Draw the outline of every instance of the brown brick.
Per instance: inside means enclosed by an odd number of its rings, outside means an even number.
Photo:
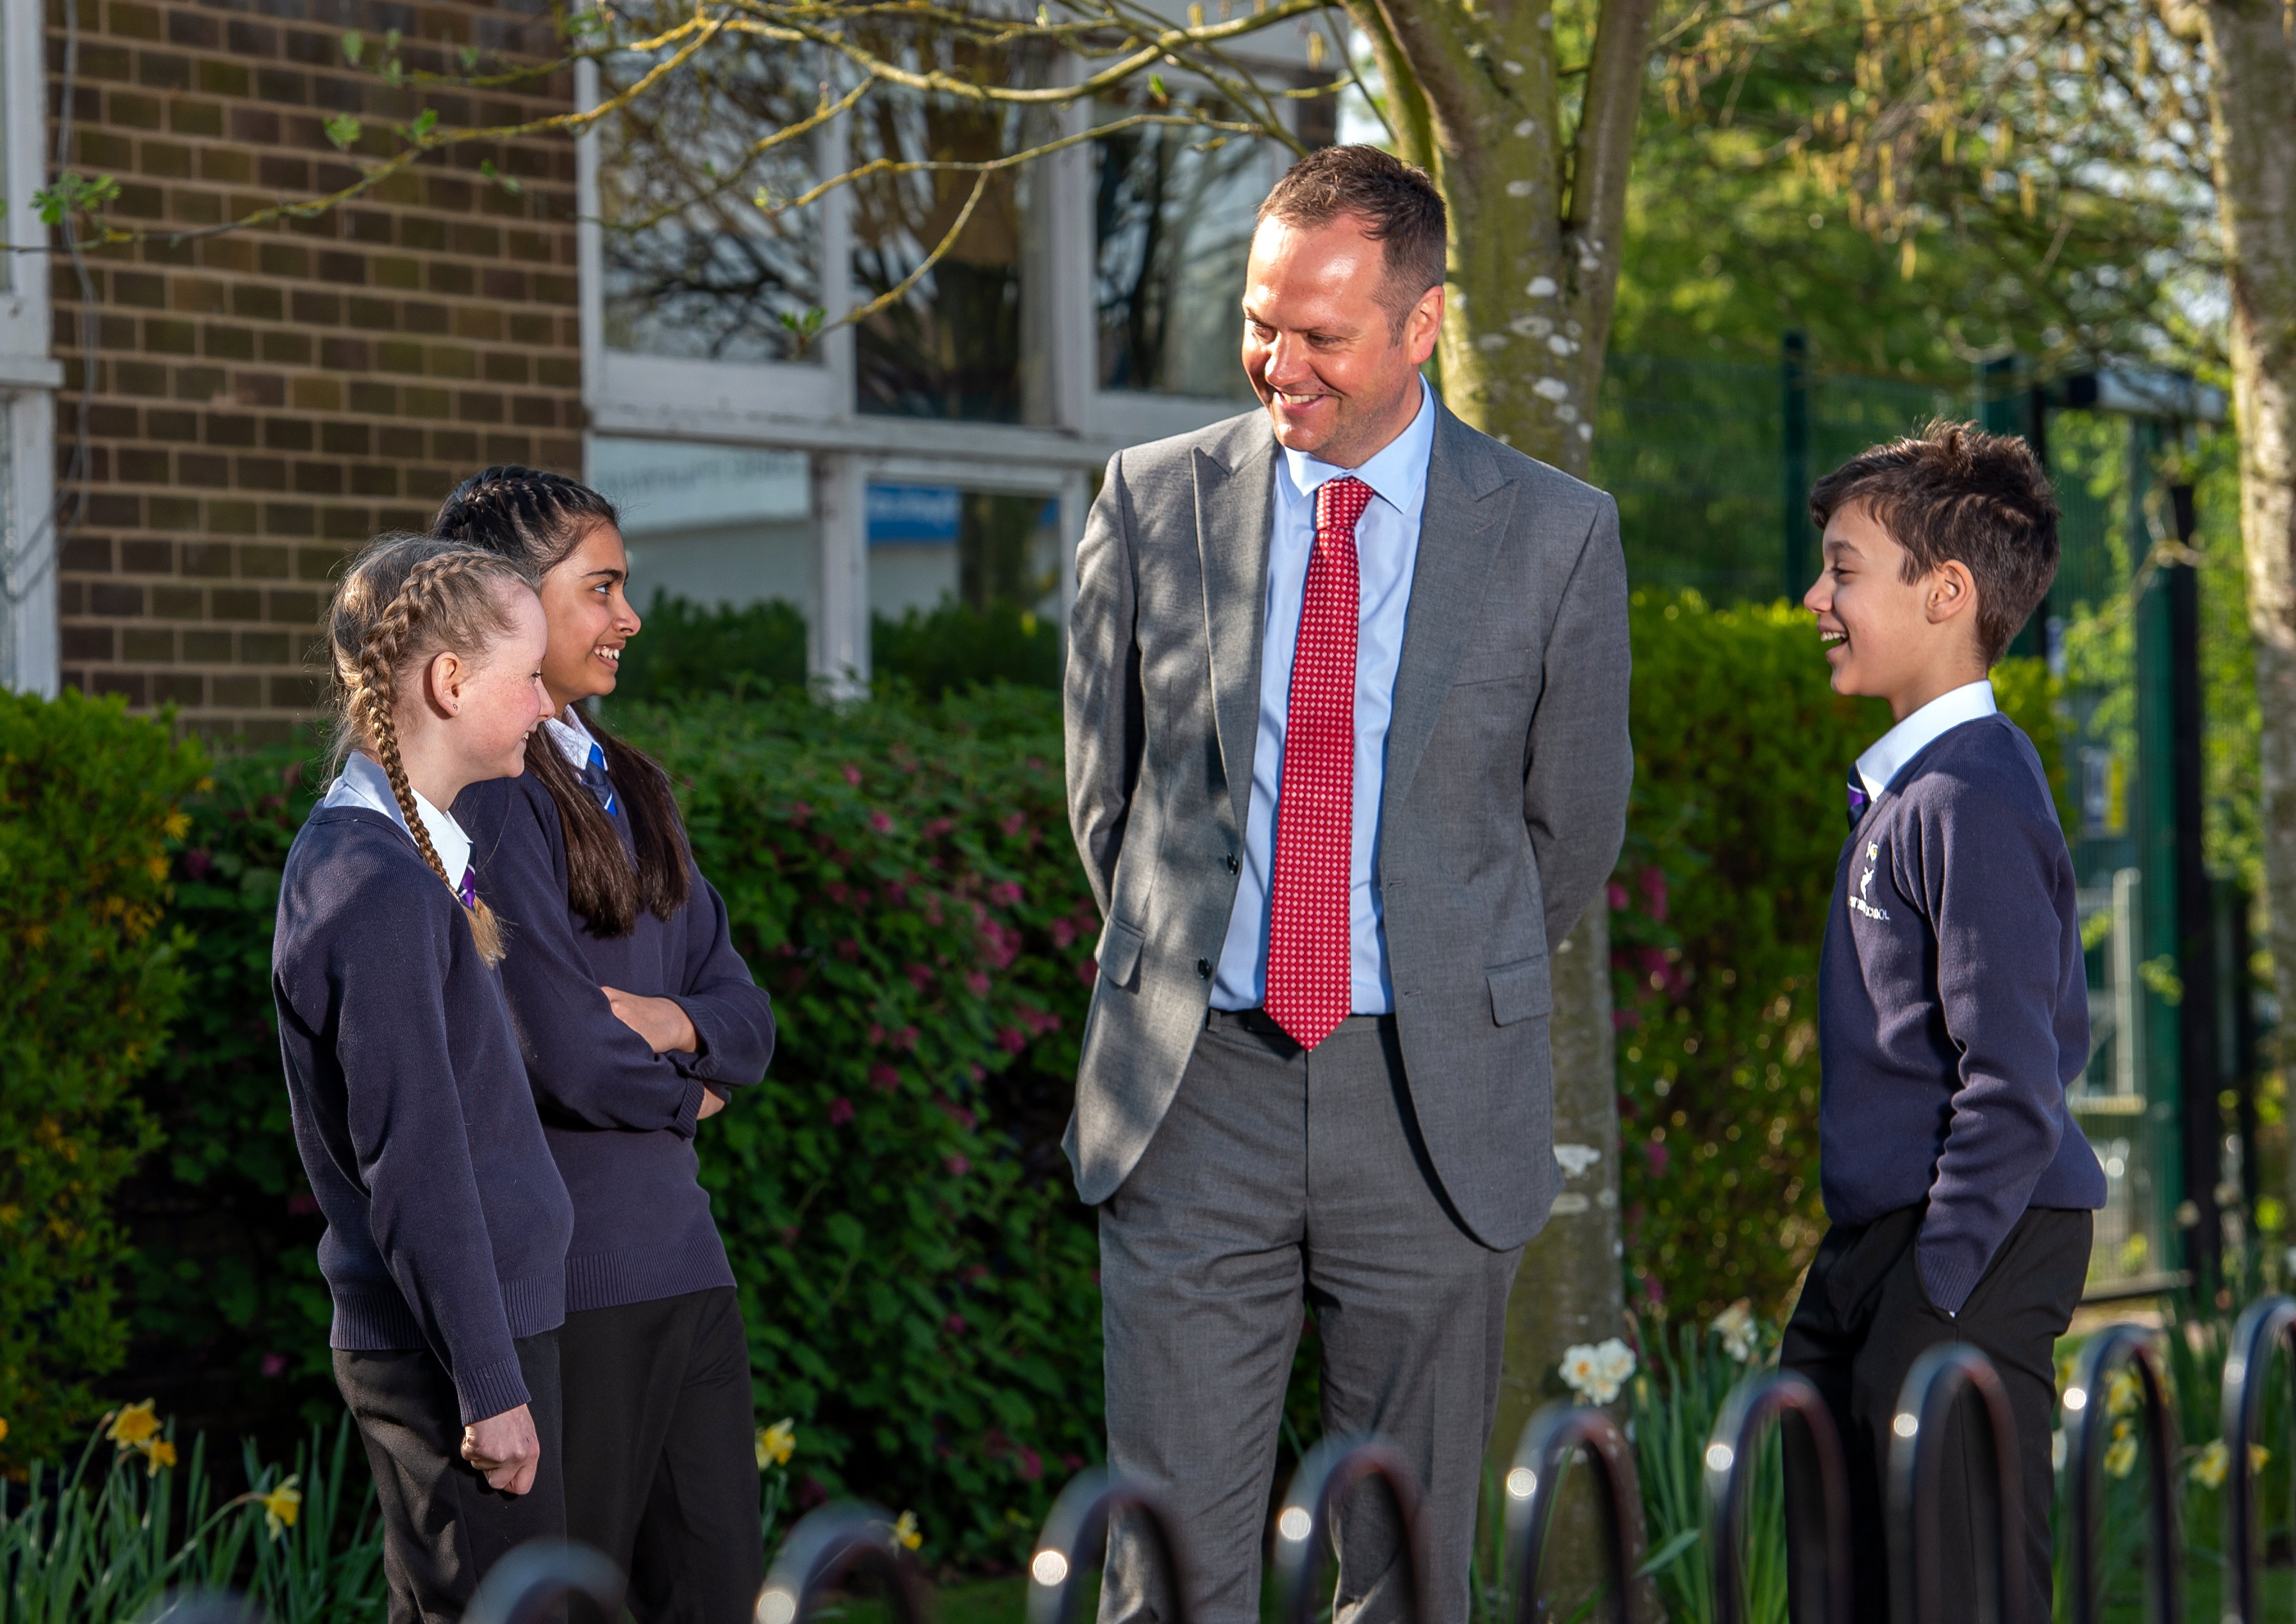
[[[342,386],[338,380],[324,376],[297,378],[291,382],[290,399],[297,409],[317,412],[335,412],[342,409]]]
[[[158,309],[167,308],[167,282],[165,277],[142,272],[121,270],[111,275],[111,298],[114,302],[133,307]]]
[[[128,137],[102,129],[84,128],[76,132],[75,143],[78,157],[83,163],[108,170],[119,170],[131,168],[134,161],[134,144]]]
[[[141,708],[148,703],[148,684],[144,674],[116,671],[95,671],[91,673],[94,693],[100,696],[121,695],[131,707]]]
[[[317,676],[311,674],[294,676],[274,676],[269,679],[268,687],[272,708],[281,710],[310,710],[317,709],[324,701],[324,685]]]
[[[121,641],[121,656],[124,660],[145,663],[171,664],[175,657],[175,634],[172,628],[161,627],[123,627]]]
[[[348,471],[351,495],[365,496],[394,497],[399,494],[398,468],[387,465],[355,464]]]
[[[261,440],[266,447],[273,450],[308,452],[313,449],[315,439],[314,426],[306,419],[274,417],[264,420],[261,426]]]
[[[430,291],[435,294],[455,297],[468,297],[475,291],[476,277],[474,270],[470,266],[450,262],[433,262],[428,267],[427,278]]]
[[[373,348],[367,340],[345,337],[327,337],[322,339],[320,346],[320,365],[329,372],[362,372],[371,369]]]
[[[362,508],[329,507],[322,510],[322,532],[327,538],[364,542],[373,534],[369,510]]]
[[[313,349],[312,342],[308,335],[299,332],[265,331],[260,337],[259,352],[262,359],[268,365],[295,366],[308,365]]]
[[[424,370],[424,349],[422,344],[408,340],[383,340],[375,347],[375,359],[380,369],[388,372],[419,374]]]
[[[252,674],[217,675],[209,677],[211,703],[217,708],[256,708],[262,704],[263,683],[261,677]]]
[[[386,425],[380,430],[377,448],[378,455],[403,463],[420,460],[424,455],[425,437],[422,429],[398,425]]]
[[[286,405],[286,379],[280,374],[257,372],[242,372],[238,375],[234,387],[234,399],[240,405],[258,407],[281,407]]]
[[[212,358],[231,360],[251,361],[256,358],[257,335],[253,329],[211,324],[205,328],[202,337],[202,353]]]
[[[492,306],[463,306],[455,310],[454,319],[455,330],[458,337],[483,341],[499,341],[503,336],[504,325],[501,310]]]
[[[256,96],[261,101],[299,106],[309,103],[309,87],[307,77],[300,72],[275,69],[258,69],[254,73]]]
[[[170,43],[178,46],[199,50],[214,50],[221,35],[216,20],[185,10],[170,8],[167,20],[168,37]]]
[[[121,567],[124,572],[164,575],[172,573],[174,566],[174,547],[170,542],[144,539],[125,538],[119,544]]]
[[[557,401],[551,397],[517,396],[512,400],[512,421],[521,427],[535,428],[554,427],[557,423]],[[541,368],[544,374],[539,381],[546,384],[563,384],[565,381],[549,376],[552,358],[545,357]],[[573,368],[577,375],[574,381],[578,383],[578,365]]]
[[[145,414],[151,437],[160,441],[196,442],[200,436],[200,413],[182,409],[154,406]]]
[[[526,464],[533,463],[532,441],[527,436],[512,434],[488,434],[485,439],[485,461],[490,464],[513,463]]]
[[[342,463],[329,462],[298,463],[294,468],[293,488],[299,493],[316,496],[340,496],[342,491]]]
[[[185,532],[196,529],[199,521],[199,499],[192,496],[169,495],[154,495],[148,499],[150,529]]]
[[[279,321],[282,317],[285,302],[280,289],[258,283],[239,283],[230,290],[230,313],[244,320]]]
[[[261,592],[251,587],[216,588],[210,595],[213,618],[218,620],[250,621],[260,619]]]
[[[318,275],[322,281],[347,285],[364,285],[366,279],[366,260],[364,255],[349,252],[329,251],[320,253],[317,258]]]
[[[227,48],[233,56],[253,59],[272,59],[280,55],[278,30],[273,28],[234,18],[226,24]]]
[[[186,629],[181,635],[182,656],[187,661],[222,663],[232,659],[234,637],[231,631],[214,629]]]
[[[152,612],[155,618],[171,621],[196,620],[204,618],[204,595],[200,589],[156,584],[152,590]],[[186,641],[185,658],[198,658],[192,652]]]
[[[192,63],[190,58],[180,53],[162,52],[145,52],[138,54],[137,82],[152,88],[175,91],[188,90],[192,82]]]
[[[110,537],[73,536],[65,539],[60,548],[59,567],[64,570],[86,573],[93,572],[108,573],[112,570],[113,543]]]
[[[342,422],[328,422],[320,426],[320,443],[323,450],[331,455],[344,456],[363,456],[368,455],[371,432],[369,426],[363,423]]]
[[[212,534],[251,536],[259,531],[259,511],[257,504],[250,500],[217,498],[207,502],[207,530]]]
[[[241,457],[236,471],[236,484],[240,488],[284,492],[287,488],[287,464],[283,459],[266,457]]]
[[[168,103],[168,128],[176,134],[221,139],[225,133],[224,110],[218,103],[176,98]],[[221,65],[204,61],[197,65],[201,90],[215,93],[215,70]]]
[[[309,537],[316,534],[316,515],[315,508],[308,504],[273,503],[265,504],[263,516],[264,530],[268,535],[290,537]]]
[[[398,386],[385,382],[355,380],[349,383],[348,398],[350,410],[373,415],[392,415],[399,410],[399,390]]]
[[[441,429],[433,431],[431,438],[431,455],[441,461],[458,465],[474,464],[479,459],[479,437],[475,432],[459,430]]]
[[[142,146],[140,169],[143,174],[167,178],[188,178],[192,173],[193,156],[192,149],[171,143],[147,141]]]
[[[129,583],[99,582],[90,584],[88,597],[89,613],[115,617],[137,617],[144,613],[144,588],[140,585]]]
[[[341,319],[341,298],[332,293],[298,289],[290,295],[294,321],[300,325],[339,325]]]
[[[225,393],[227,386],[226,373],[221,368],[208,366],[183,366],[176,370],[174,394],[178,400],[203,402],[212,401]]]
[[[146,484],[168,484],[170,480],[171,458],[167,451],[154,447],[127,447],[119,449],[117,457],[118,477],[124,481]]]
[[[487,381],[522,385],[529,382],[529,362],[528,357],[520,352],[488,352],[483,358],[483,374]]]
[[[204,148],[200,152],[199,171],[202,180],[245,186],[252,182],[254,167],[250,156],[245,152],[219,148]]]
[[[242,578],[254,579],[281,579],[289,576],[291,554],[288,548],[273,545],[244,545],[240,550],[240,574]]]
[[[222,199],[211,193],[197,191],[177,190],[170,193],[168,217],[177,223],[196,226],[219,225],[225,217]]]
[[[220,314],[226,308],[227,296],[226,283],[211,278],[189,276],[178,276],[172,279],[169,304],[176,311],[197,314]]]
[[[150,351],[165,354],[193,355],[198,352],[197,328],[192,322],[170,319],[149,318],[144,324],[144,347]]]
[[[371,331],[395,331],[398,324],[398,312],[395,302],[388,299],[370,297],[352,296],[345,300],[346,319],[351,327]]]
[[[331,580],[348,556],[340,551],[318,547],[303,547],[297,551],[297,578],[305,580],[322,581]]]
[[[111,528],[128,529],[140,528],[143,504],[141,498],[132,494],[95,489],[90,493],[86,515],[87,522]]]
[[[316,625],[320,618],[320,600],[316,593],[306,591],[275,590],[269,594],[268,618],[271,622],[301,626]]]
[[[447,390],[411,386],[405,390],[405,415],[424,421],[444,421],[450,415],[451,398]]]
[[[110,99],[110,121],[116,126],[139,129],[157,130],[164,125],[164,104],[159,98],[123,93],[114,93]]]
[[[288,243],[266,242],[261,246],[258,261],[262,274],[276,277],[299,279],[308,275],[309,254],[307,250]]]
[[[500,423],[505,419],[505,399],[499,394],[472,391],[460,394],[457,398],[456,417],[464,422],[488,423]]]
[[[65,626],[60,628],[61,651],[63,659],[71,660],[108,661],[113,658],[115,641],[112,629],[108,627]]]
[[[233,574],[233,550],[227,544],[196,542],[185,542],[181,546],[182,571],[186,577],[227,578]]]
[[[240,447],[251,447],[256,443],[258,421],[251,415],[217,413],[209,414],[206,419],[204,439],[208,445]]]
[[[186,709],[199,707],[203,703],[206,679],[199,673],[181,672],[168,672],[152,674],[152,702],[158,706],[173,705]]]
[[[421,290],[422,267],[420,261],[394,256],[378,256],[370,260],[370,273],[374,285],[403,291],[415,291]]]

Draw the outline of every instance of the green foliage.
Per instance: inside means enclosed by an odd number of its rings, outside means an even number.
[[[260,1461],[251,1444],[243,1448],[244,1493],[219,1498],[218,1472],[209,1466],[203,1437],[179,1464],[172,1423],[159,1438],[111,1447],[111,1434],[91,1438],[67,1470],[35,1463],[20,1493],[0,1498],[0,1624],[77,1624],[150,1617],[170,1594],[237,1590],[272,1624],[360,1624],[383,1616],[380,1526],[371,1479],[345,1416],[327,1448],[315,1432],[298,1452],[291,1473]]]
[[[166,722],[128,718],[122,702],[68,693],[54,701],[0,691],[0,1467],[13,1467],[60,1448],[67,1429],[95,1407],[86,1383],[119,1362],[126,1330],[113,1306],[120,1238],[105,1203],[113,1188],[155,1141],[154,1127],[127,1091],[150,1063],[184,993],[185,938],[166,927],[167,840],[183,826],[176,803],[201,780],[205,760],[197,744],[175,742]]]
[[[683,695],[752,693],[807,685],[808,630],[802,611],[781,600],[705,610],[658,591],[644,616],[644,628],[625,652],[616,700],[619,703],[661,701]],[[1004,682],[1052,690],[1060,685],[1062,651],[1057,623],[1000,600],[981,610],[949,603],[926,613],[911,609],[897,620],[880,614],[873,618],[873,668],[879,687],[905,687],[929,701],[979,685]]]
[[[1844,829],[1844,776],[1854,758],[1888,729],[1888,714],[1876,701],[1840,700],[1831,693],[1809,617],[1787,606],[1716,611],[1693,593],[1669,599],[1637,592],[1633,602],[1635,787],[1626,849],[1610,889],[1622,1137],[1621,1194],[1630,1293],[1668,1315],[1707,1319],[1741,1296],[1775,1313],[1824,1229],[1816,1176],[1816,970]]]
[[[217,763],[209,787],[184,802],[186,826],[172,847],[173,922],[200,943],[185,964],[190,996],[140,1095],[164,1135],[165,1149],[123,1185],[116,1208],[135,1241],[126,1301],[136,1339],[131,1364],[142,1390],[160,1392],[166,1407],[209,1430],[255,1431],[283,1442],[337,1408],[327,1347],[332,1306],[314,1251],[324,1229],[292,1138],[268,973],[280,882],[286,855],[321,786],[310,748],[257,750]]]
[[[1707,1450],[1727,1396],[1738,1382],[1758,1379],[1776,1367],[1777,1327],[1747,1318],[1743,1343],[1734,1348],[1716,1326],[1676,1325],[1670,1348],[1663,1327],[1649,1340],[1647,1362],[1628,1385],[1628,1404],[1644,1518],[1648,1563],[1673,1624],[1706,1624],[1720,1616],[1713,1583],[1713,1540],[1719,1532],[1710,1519],[1704,1480]],[[1763,1439],[1751,1496],[1744,1558],[1746,1584],[1742,1616],[1759,1624],[1786,1624],[1787,1608],[1782,1459],[1778,1431],[1774,1426]]]
[[[826,1490],[849,1487],[918,1514],[931,1555],[979,1562],[1024,1553],[1058,1481],[1098,1452],[1100,1392],[1096,1246],[1059,1152],[1099,922],[1077,870],[1065,819],[1057,702],[1051,695],[997,688],[935,704],[885,700],[839,710],[791,693],[666,709],[616,709],[615,720],[664,761],[677,782],[701,865],[726,897],[736,945],[775,1001],[780,1043],[767,1084],[704,1128],[701,1166],[741,1286],[762,1414],[795,1415],[802,1464]]]

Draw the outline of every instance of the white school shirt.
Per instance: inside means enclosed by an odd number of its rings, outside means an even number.
[[[1899,722],[1857,759],[1856,768],[1869,797],[1877,797],[1905,765],[1943,734],[1964,723],[1996,714],[1998,709],[1989,679],[1982,678],[1942,693]]]
[[[319,807],[359,806],[385,815],[405,831],[407,825],[384,768],[365,754],[355,750],[346,759],[343,770],[320,801]],[[469,873],[472,841],[452,816],[414,791],[417,811],[447,874],[458,884]]]
[[[548,736],[562,756],[578,775],[588,767],[594,739],[583,721],[578,705],[570,702],[561,716],[544,718],[543,724]]]

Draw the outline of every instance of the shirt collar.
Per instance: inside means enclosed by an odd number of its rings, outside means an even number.
[[[570,701],[560,717],[544,718],[543,724],[548,736],[563,758],[579,773],[588,766],[594,740],[584,723],[578,706]]]
[[[385,770],[372,759],[356,750],[348,755],[341,773],[320,804],[324,807],[357,805],[385,815],[405,831],[407,826]],[[417,791],[413,792],[418,813],[452,884],[458,884],[469,865],[473,842],[449,813],[432,804]]]
[[[1406,517],[1417,512],[1423,498],[1435,427],[1434,400],[1432,388],[1422,375],[1421,404],[1409,426],[1357,470],[1340,468],[1303,452],[1281,448],[1292,502],[1308,499],[1328,480],[1353,474],[1397,511]]]
[[[1966,722],[1997,714],[1997,708],[1989,679],[1980,679],[1940,694],[1897,724],[1856,761],[1857,770],[1869,796],[1877,796],[1909,760],[1946,732]]]

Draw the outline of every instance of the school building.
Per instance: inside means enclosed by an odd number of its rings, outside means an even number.
[[[1250,217],[1285,160],[1279,146],[1146,125],[1037,161],[991,184],[946,259],[864,322],[801,341],[809,311],[834,318],[898,289],[964,207],[971,178],[914,174],[839,190],[801,212],[759,207],[874,157],[985,157],[1092,128],[1148,103],[1110,100],[1025,113],[882,96],[726,185],[750,141],[808,111],[838,65],[792,52],[721,62],[706,96],[685,81],[570,139],[556,133],[441,151],[324,213],[252,228],[218,229],[252,211],[346,187],[400,144],[391,127],[432,108],[443,127],[505,127],[599,103],[644,65],[578,63],[503,90],[393,85],[382,70],[390,34],[406,75],[556,57],[546,4],[320,0],[5,0],[0,123],[10,252],[0,270],[1,680],[20,688],[119,693],[214,738],[281,739],[319,698],[315,647],[332,571],[374,533],[420,527],[460,477],[509,461],[582,474],[623,504],[640,606],[660,587],[704,604],[785,598],[805,609],[814,671],[867,681],[871,617],[985,594],[1057,608],[1097,470],[1119,447],[1217,421],[1245,402],[1235,306]],[[41,221],[37,197],[62,168],[119,183],[106,217],[147,240],[77,250]],[[1319,82],[1329,46],[1289,21],[1252,39],[1254,73],[1275,87]],[[985,67],[1043,84],[1078,71],[1077,59],[1039,49]],[[1332,139],[1332,101],[1279,102],[1308,144]],[[1215,106],[1209,89],[1168,74],[1164,103]],[[348,114],[363,131],[347,153],[324,127]]]

